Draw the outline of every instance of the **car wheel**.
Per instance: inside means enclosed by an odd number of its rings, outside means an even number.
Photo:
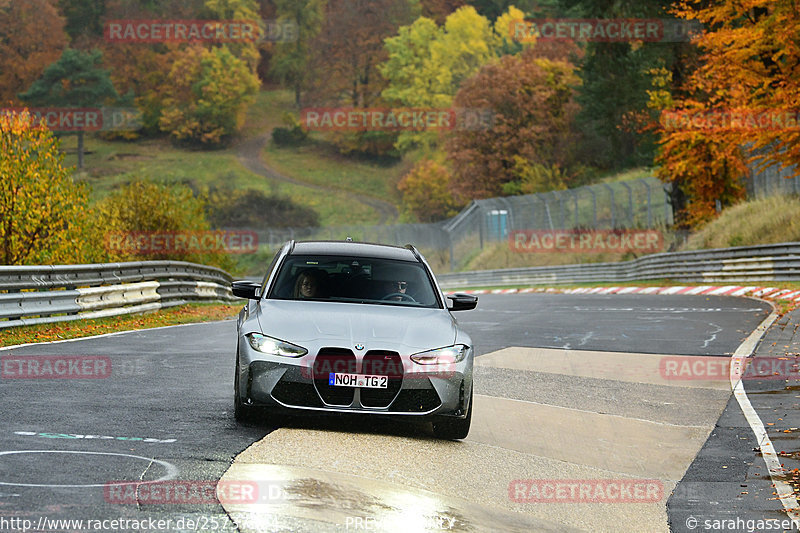
[[[240,367],[238,353],[238,346],[237,349],[237,354],[234,384],[234,417],[239,422],[249,422],[253,420],[254,411],[253,407],[245,405],[242,400],[239,390],[240,390],[239,383]]]
[[[449,417],[439,417],[433,420],[433,430],[434,434],[437,438],[449,440],[465,439],[470,431],[473,403],[473,396],[471,390],[470,395],[470,400],[467,415],[464,419]]]

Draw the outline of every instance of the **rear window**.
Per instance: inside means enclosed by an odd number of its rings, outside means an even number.
[[[422,264],[413,262],[377,258],[342,256],[320,256],[294,255],[285,259],[267,297],[275,299],[326,301],[433,308],[441,308],[435,289]]]

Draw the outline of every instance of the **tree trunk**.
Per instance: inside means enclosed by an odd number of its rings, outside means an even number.
[[[84,132],[79,130],[78,135],[78,169],[82,169],[84,165],[83,166],[84,158]]]

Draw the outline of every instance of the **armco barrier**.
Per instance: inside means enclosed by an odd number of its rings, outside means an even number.
[[[631,261],[614,263],[592,263],[573,265],[503,269],[443,274],[436,276],[442,288],[453,289],[464,287],[485,287],[526,284],[531,285],[589,283],[599,282],[620,283],[645,280],[668,279],[683,282],[745,282],[768,281],[800,281],[800,243],[783,243],[777,244],[682,252],[652,254]]]
[[[239,301],[231,295],[230,285],[232,278],[228,273],[220,269],[192,263],[173,261],[149,261],[84,265],[28,266],[0,266],[0,328],[34,324],[58,322],[89,318],[96,318],[141,312],[184,304],[189,301]]]
[[[182,304],[192,300],[221,301],[239,301],[232,296],[230,288],[231,276],[221,269],[191,263],[172,261],[150,261],[88,265],[28,266],[0,266],[0,328],[31,324],[56,322],[142,312]],[[628,262],[503,269],[443,274],[436,277],[444,289],[485,286],[565,284],[602,282],[619,283],[647,280],[668,279],[682,282],[727,283],[767,281],[800,281],[800,243],[777,244],[648,255]]]

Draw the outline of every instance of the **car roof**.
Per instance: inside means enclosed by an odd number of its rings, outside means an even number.
[[[289,255],[343,255],[401,260],[415,262],[419,262],[413,251],[407,248],[382,244],[342,241],[300,241],[295,243]]]

